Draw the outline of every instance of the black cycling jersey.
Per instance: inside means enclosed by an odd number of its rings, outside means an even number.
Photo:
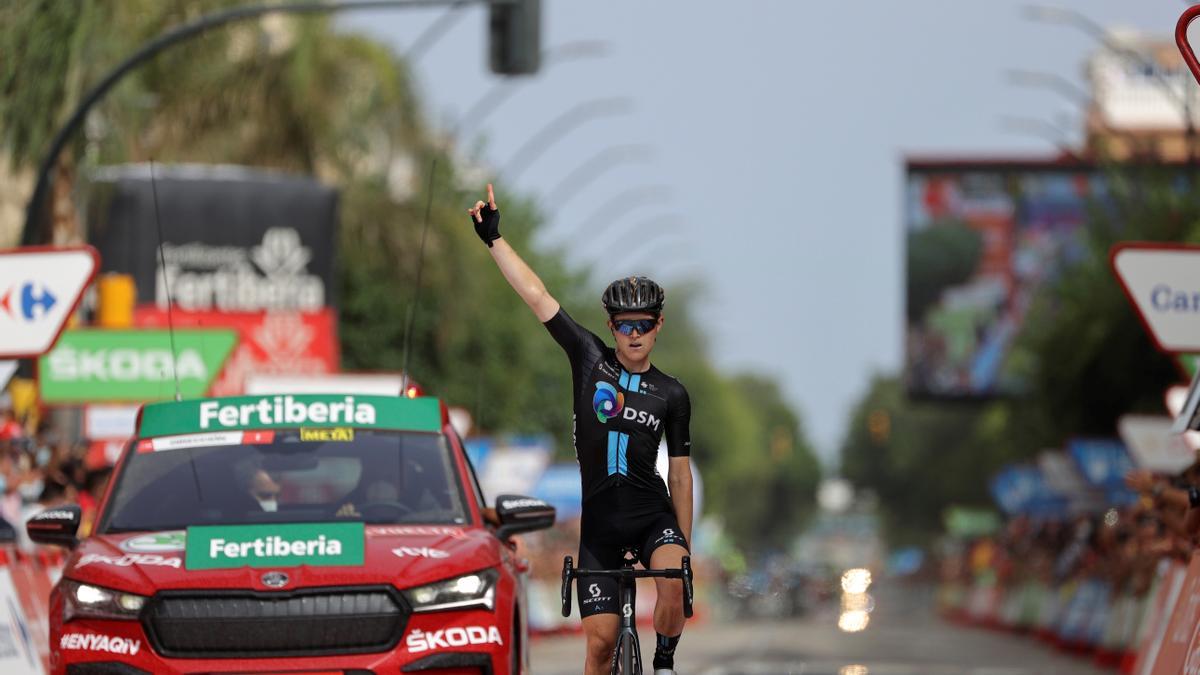
[[[690,455],[690,400],[682,384],[652,366],[643,373],[629,373],[621,365],[614,350],[561,310],[544,325],[567,354],[571,364],[574,390],[574,443],[581,472],[584,502],[610,486],[624,484],[667,496],[667,489],[655,466],[660,441],[665,433],[670,457]]]

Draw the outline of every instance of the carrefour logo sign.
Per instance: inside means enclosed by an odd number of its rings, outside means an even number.
[[[322,400],[307,402],[301,401],[292,396],[275,396],[245,403],[225,403],[216,400],[202,402],[199,407],[199,423],[201,429],[286,425],[321,424],[352,424],[366,426],[375,426],[377,418],[375,407],[368,403],[357,402],[353,396],[347,396],[339,401]]]
[[[0,296],[0,310],[12,316],[18,316],[27,321],[32,321],[43,316],[53,308],[57,301],[53,293],[43,284],[32,281],[28,281],[10,288]]]

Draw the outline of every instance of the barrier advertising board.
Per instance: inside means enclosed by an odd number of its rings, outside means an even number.
[[[1188,567],[1187,572],[1178,596],[1178,601],[1171,613],[1157,653],[1152,671],[1153,675],[1176,675],[1187,672],[1189,673],[1200,672],[1200,598],[1200,555],[1194,555]]]

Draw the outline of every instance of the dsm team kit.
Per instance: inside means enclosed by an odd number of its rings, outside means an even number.
[[[691,578],[687,539],[691,523],[690,442],[690,402],[684,386],[649,363],[649,355],[661,326],[665,294],[658,284],[644,276],[615,280],[603,293],[602,299],[617,348],[609,347],[602,339],[576,322],[546,291],[540,280],[502,239],[499,230],[500,216],[490,184],[487,202],[479,201],[469,211],[477,234],[488,247],[506,279],[532,309],[567,356],[571,368],[575,450],[581,473],[583,502],[578,570],[568,560],[564,569],[564,594],[572,580],[578,580],[578,601],[589,645],[585,673],[642,671],[632,624],[632,580],[640,575],[657,578],[660,604],[656,616],[655,674],[673,673],[674,655],[686,616],[691,614]],[[666,437],[671,491],[656,468],[659,444]],[[673,569],[663,569],[662,559],[653,571],[652,558],[662,548]],[[648,572],[635,572],[625,554],[642,563]],[[626,623],[622,626],[611,620],[620,614]],[[675,482],[686,472],[686,481]]]

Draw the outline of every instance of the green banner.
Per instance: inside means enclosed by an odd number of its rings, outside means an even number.
[[[181,329],[175,331],[173,353],[170,333],[166,330],[101,330],[85,329],[65,331],[53,350],[38,359],[38,377],[41,399],[48,403],[68,403],[120,401],[139,402],[172,399],[175,393],[175,373],[178,374],[180,392],[183,397],[204,396],[238,341],[237,331],[223,329]]]
[[[993,510],[956,506],[950,506],[943,513],[943,523],[947,532],[953,536],[963,538],[970,538],[989,535],[999,530],[1001,522],[997,514]]]
[[[400,397],[332,394],[328,395],[264,395],[191,400],[150,404],[143,408],[138,434],[140,438],[218,431],[294,428],[376,428],[435,432],[441,429],[441,409],[437,399],[429,398],[410,399]]]
[[[1196,354],[1180,354],[1176,356],[1177,362],[1190,378],[1194,378],[1196,374],[1198,367],[1200,367],[1200,355]]]
[[[186,531],[185,566],[187,570],[276,567],[288,567],[302,565],[329,566],[351,566],[364,564],[365,525],[361,521],[340,523],[284,524],[205,526],[192,526]]]

